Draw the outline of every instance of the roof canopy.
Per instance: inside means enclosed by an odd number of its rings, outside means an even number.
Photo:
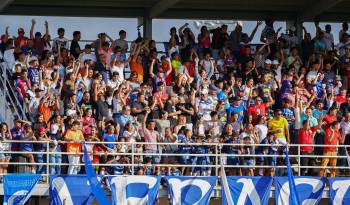
[[[28,15],[51,16],[82,16],[105,17],[134,17],[161,18],[188,19],[232,19],[253,20],[262,19],[269,16],[277,20],[290,20],[302,22],[305,21],[312,21],[316,18],[322,21],[336,22],[349,20],[350,8],[350,0],[242,0],[144,0],[61,0],[57,1],[37,0],[0,0],[0,14],[5,15]]]

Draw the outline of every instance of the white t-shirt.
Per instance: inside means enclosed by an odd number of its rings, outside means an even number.
[[[8,68],[12,69],[14,67],[15,63],[14,49],[7,49],[9,50],[5,50],[3,56],[4,61],[7,63],[8,67]]]
[[[41,98],[34,97],[34,99],[33,97],[29,103],[29,106],[31,109],[32,110],[31,115],[34,116],[38,115],[38,109],[40,102],[40,100]]]
[[[260,142],[265,138],[266,138],[268,131],[268,127],[266,125],[262,124],[258,124],[253,127],[257,130],[257,131],[259,139],[259,143]]]
[[[69,43],[68,39],[65,38],[65,37],[61,38],[57,37],[53,39],[53,43],[52,47],[56,52],[58,48],[57,47],[58,44],[60,44],[60,47],[63,48],[69,49]]]
[[[118,66],[116,66],[114,65],[111,69],[111,73],[113,74],[114,72],[118,72],[119,74],[119,81],[122,82],[124,81],[124,72],[125,64],[123,63]]]
[[[94,53],[87,53],[83,52],[82,57],[82,63],[83,63],[87,60],[91,60],[92,62],[96,62],[96,57]]]

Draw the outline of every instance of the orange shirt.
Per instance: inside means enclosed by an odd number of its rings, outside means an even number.
[[[139,82],[143,82],[144,69],[143,69],[142,65],[138,63],[135,61],[131,61],[130,64],[130,68],[131,72],[136,72],[138,75],[138,80]]]
[[[38,110],[41,115],[42,113],[45,122],[46,122],[47,124],[50,119],[52,110],[53,110],[52,107],[48,106],[50,107],[45,107],[44,104],[40,104]]]
[[[334,130],[334,134],[331,140],[329,138],[332,134],[332,132],[330,128],[327,128],[325,131],[325,135],[324,144],[327,145],[338,145],[339,142],[342,141],[342,138],[340,133],[339,130]],[[337,147],[324,147],[324,152],[335,152],[337,151]]]
[[[70,129],[70,130],[67,131],[65,135],[65,139],[69,140],[80,141],[84,140],[84,136],[81,130],[77,130],[75,131]],[[77,153],[81,152],[81,144],[78,142],[71,142],[67,143],[67,152],[73,153]]]

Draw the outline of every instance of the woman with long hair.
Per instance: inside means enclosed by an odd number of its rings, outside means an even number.
[[[0,126],[0,141],[1,139],[0,146],[0,150],[6,152],[11,151],[11,143],[5,141],[12,140],[12,136],[8,126],[4,121]],[[0,155],[0,174],[7,174],[7,170],[9,162],[11,158],[11,154],[9,153],[3,153],[1,154]]]

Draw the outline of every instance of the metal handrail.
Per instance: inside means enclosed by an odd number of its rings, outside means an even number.
[[[25,105],[18,100],[16,92],[13,88],[13,84],[9,82],[8,78],[8,74],[9,68],[7,64],[1,63],[0,66],[2,70],[3,74],[4,75],[0,75],[0,80],[3,85],[5,89],[3,91],[10,101],[18,117],[20,117],[25,120],[27,120],[27,116],[25,115],[29,112],[28,111]],[[19,108],[20,112],[18,110]]]
[[[250,146],[252,145],[240,144],[210,143],[168,143],[160,142],[162,143],[126,142],[84,142],[87,144],[112,144],[119,145],[117,144],[132,145],[133,148],[137,144],[146,145],[175,145],[200,146],[215,146],[215,153],[202,154],[186,153],[135,153],[133,149],[131,153],[106,152],[98,153],[99,156],[103,155],[120,156],[128,156],[132,159],[126,163],[121,163],[117,166],[130,167],[132,171],[131,173],[133,176],[135,167],[146,166],[146,164],[140,163],[135,164],[134,156],[176,156],[199,157],[216,157],[210,164],[203,165],[191,164],[170,164],[166,163],[152,164],[152,166],[161,167],[178,167],[176,168],[184,167],[193,168],[197,167],[210,168],[215,168],[216,175],[219,175],[219,170],[221,166],[228,168],[255,168],[259,169],[270,168],[286,168],[285,165],[270,166],[266,165],[221,165],[219,158],[226,157],[268,157],[283,157],[285,156],[280,154],[272,155],[244,154],[233,154],[219,153],[219,151],[224,146]],[[50,175],[49,171],[49,167],[58,165],[61,166],[69,166],[69,163],[50,163],[49,158],[51,154],[72,155],[82,155],[82,152],[77,153],[67,152],[58,152],[49,150],[50,141],[31,141],[11,140],[9,141],[3,141],[3,143],[21,143],[46,144],[46,151],[34,151],[30,152],[24,151],[0,151],[0,154],[34,154],[32,155],[42,154],[46,155],[46,162],[39,163],[37,162],[32,163],[28,162],[0,162],[0,165],[4,164],[13,165],[45,165],[47,172],[41,174],[46,176]],[[332,158],[343,159],[348,157],[346,156],[335,156],[313,155],[299,155],[301,154],[293,155],[293,154],[288,157],[298,159],[297,164],[292,164],[292,168],[298,168],[298,174],[300,177],[300,170],[307,168],[317,168],[315,169],[323,168],[327,169],[331,168],[336,169],[349,169],[349,166],[338,166],[334,167],[330,166],[304,166],[300,165],[300,159],[304,157],[313,158]],[[349,145],[315,145],[315,147],[342,147],[346,148],[350,147]],[[93,163],[94,166],[108,167],[115,166],[114,164]],[[289,147],[297,147],[299,151],[301,146],[312,146],[314,145],[302,144],[294,144]],[[263,147],[276,146],[266,144],[262,145],[258,144],[254,146],[265,146]],[[61,141],[62,144],[73,143],[71,142]],[[75,166],[84,166],[84,164],[80,163]],[[277,145],[281,147],[286,145]]]

